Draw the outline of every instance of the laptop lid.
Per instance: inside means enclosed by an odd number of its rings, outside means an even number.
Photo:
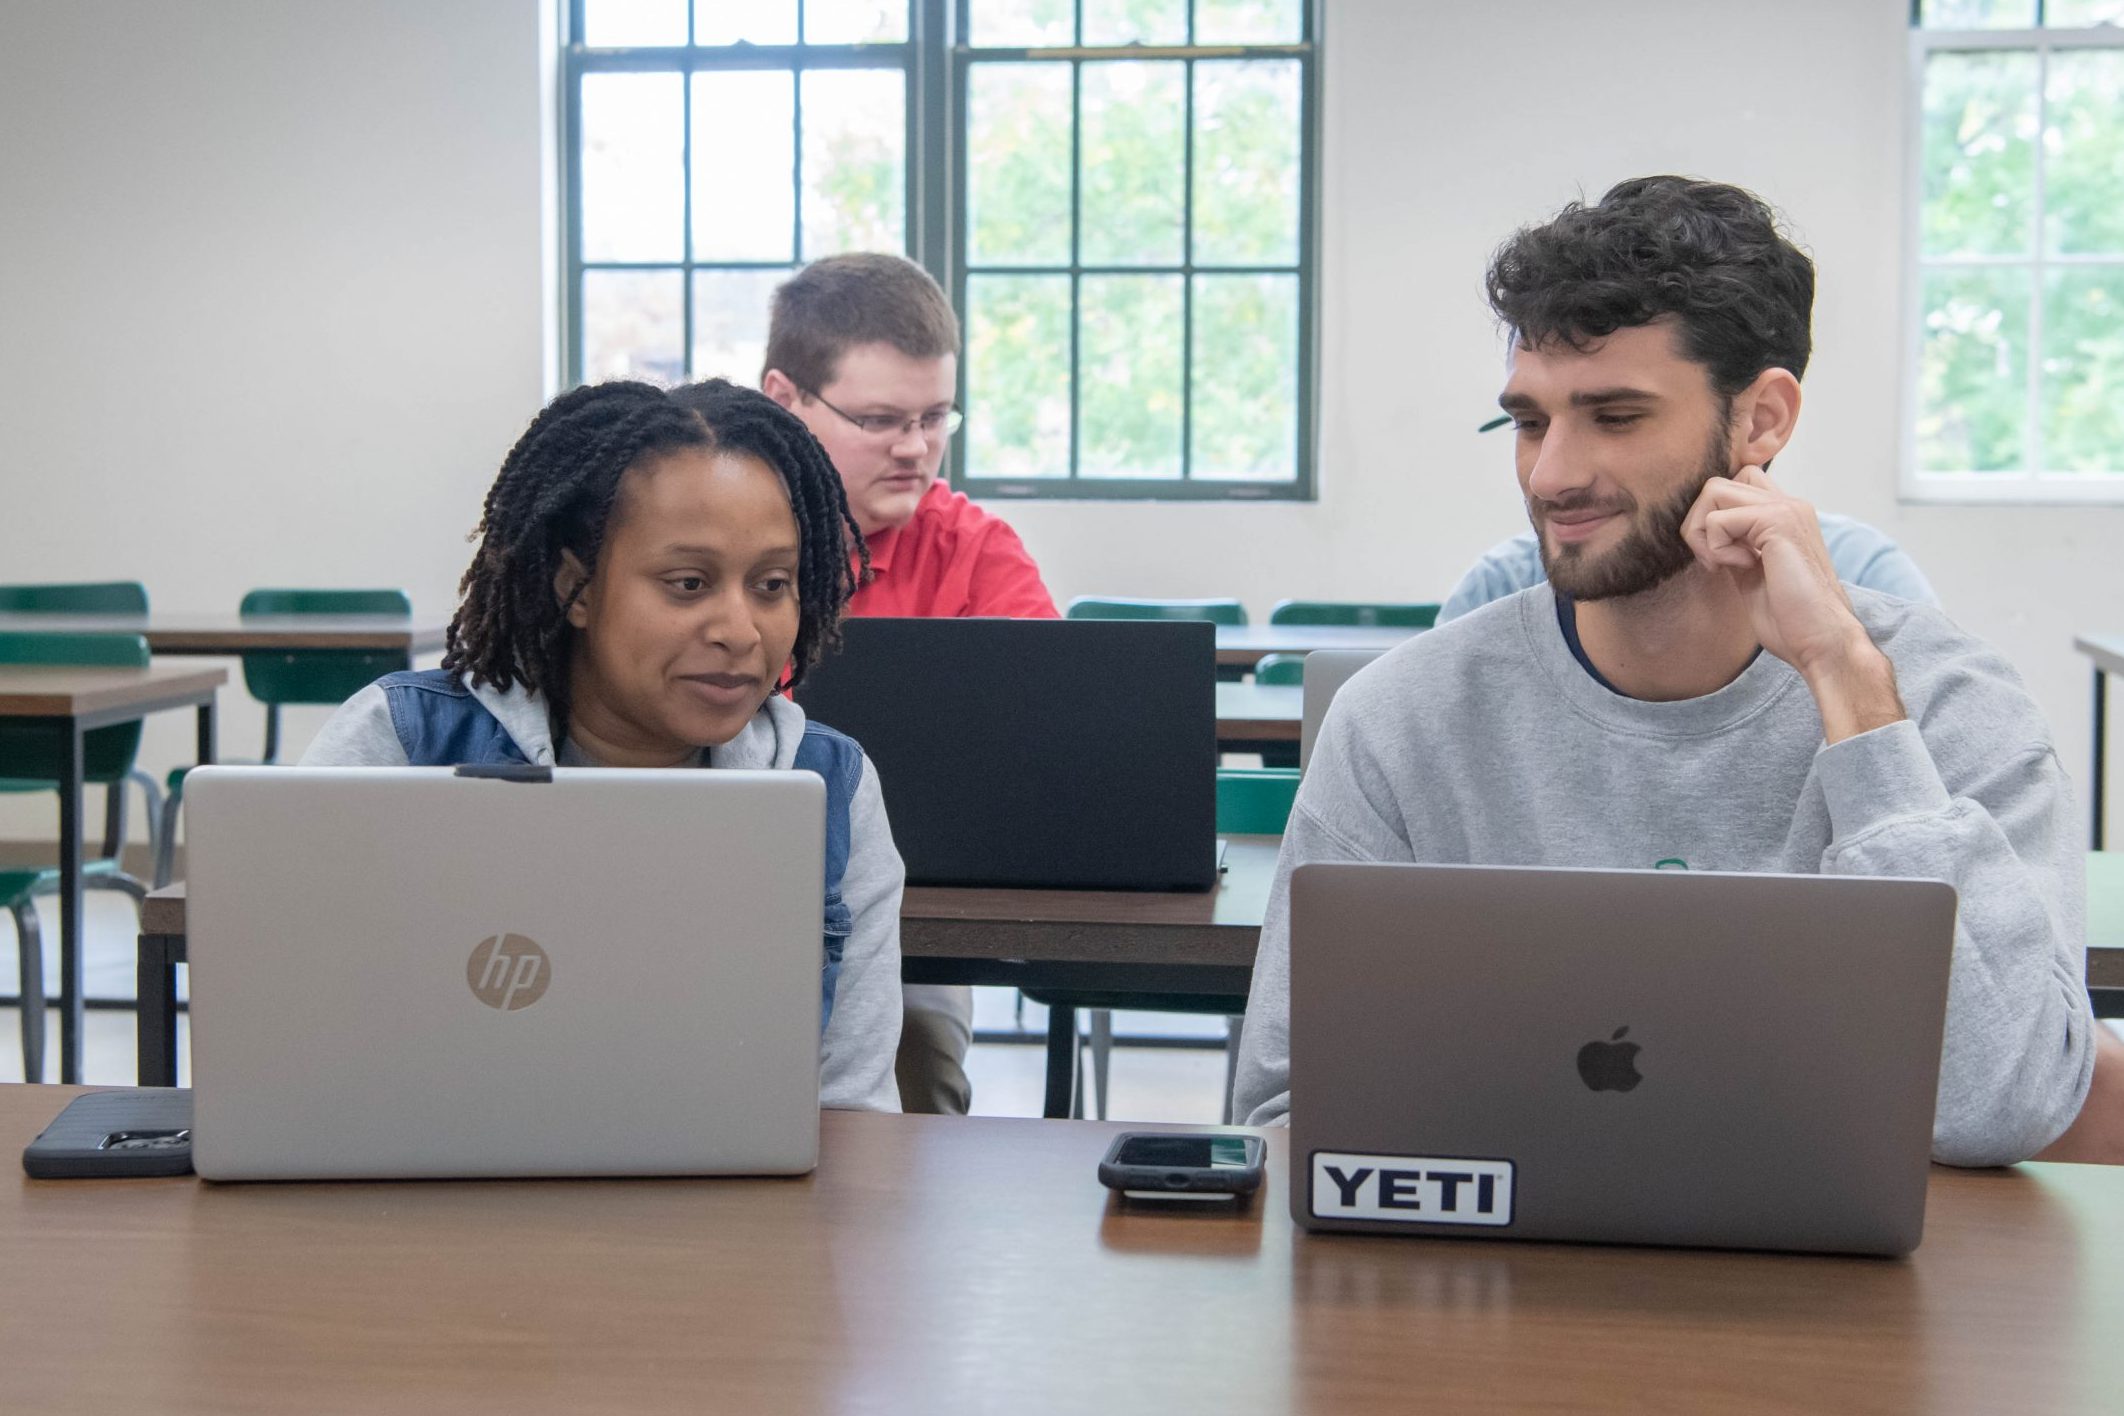
[[[1303,663],[1302,713],[1299,764],[1302,769],[1308,765],[1315,741],[1333,697],[1352,676],[1386,651],[1321,650],[1308,654]]]
[[[1207,889],[1215,882],[1215,626],[1200,622],[883,618],[848,620],[842,647],[810,672],[795,695],[809,716],[855,738],[875,765],[887,796],[893,833],[911,884],[1132,889]]]
[[[1943,882],[1837,877],[1415,865],[1300,865],[1290,883],[1292,1210],[1298,1224],[1317,1229],[1894,1254],[1916,1246],[1922,1231],[1956,901]]]
[[[817,1162],[824,784],[809,772],[524,770],[540,780],[475,779],[438,768],[205,768],[186,779],[195,1169],[209,1179],[757,1173],[806,1172]]]

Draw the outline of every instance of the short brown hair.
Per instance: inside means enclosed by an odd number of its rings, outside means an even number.
[[[901,256],[882,253],[849,253],[822,258],[804,267],[775,291],[762,375],[777,368],[800,389],[815,394],[834,379],[842,354],[858,345],[883,341],[912,358],[939,358],[959,352],[958,321],[940,286],[924,269]]]

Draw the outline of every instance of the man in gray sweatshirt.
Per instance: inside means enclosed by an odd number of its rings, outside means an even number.
[[[1511,336],[1502,406],[1515,420],[1517,472],[1549,582],[1486,605],[1383,656],[1341,690],[1326,721],[1288,827],[1260,943],[1235,1091],[1235,1114],[1257,1126],[1288,1116],[1288,873],[1309,861],[1411,861],[1830,873],[1941,878],[1960,893],[1933,1154],[1949,1164],[1992,1165],[2032,1156],[2072,1125],[2089,1090],[2096,1039],[2084,984],[2084,864],[2068,784],[2041,715],[2008,662],[1931,608],[1840,584],[1811,506],[1785,493],[1764,470],[1793,434],[1809,347],[1813,269],[1752,194],[1717,184],[1657,176],[1628,182],[1514,236],[1492,260],[1489,299]]]

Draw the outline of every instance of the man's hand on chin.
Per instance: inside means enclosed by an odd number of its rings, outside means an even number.
[[[1754,634],[1766,650],[1799,670],[1815,698],[1830,745],[1905,718],[1892,667],[1860,624],[1838,579],[1812,506],[1780,489],[1762,468],[1750,465],[1728,478],[1713,478],[1703,488],[1684,523],[1683,536],[1700,563],[1725,573],[1747,603]]]

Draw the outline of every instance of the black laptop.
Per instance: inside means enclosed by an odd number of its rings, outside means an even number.
[[[1215,626],[1200,622],[968,619],[852,619],[843,624],[844,644],[809,672],[795,696],[810,718],[853,736],[875,764],[909,884],[1169,890],[1207,890],[1215,881]]]

